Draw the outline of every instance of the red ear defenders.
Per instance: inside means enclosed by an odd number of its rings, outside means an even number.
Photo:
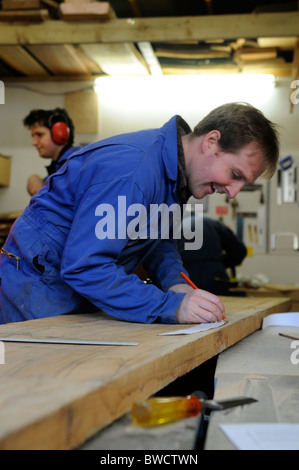
[[[69,139],[70,135],[70,130],[68,124],[64,121],[62,116],[52,115],[49,120],[49,126],[53,142],[58,145],[63,145],[67,143]]]

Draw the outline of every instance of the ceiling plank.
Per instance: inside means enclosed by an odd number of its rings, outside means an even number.
[[[30,46],[27,46],[27,48],[33,56],[37,58],[41,63],[45,63],[46,67],[54,74],[76,75],[89,74],[89,71],[85,64],[82,62],[76,54],[76,51],[73,45],[52,45],[48,46],[42,45],[34,45]]]
[[[0,30],[0,44],[12,45],[23,44],[71,44],[114,43],[148,41],[152,42],[165,41],[205,40],[218,38],[229,39],[248,37],[299,36],[299,12],[285,12],[279,13],[203,16],[120,19],[113,19],[102,22],[69,22],[61,20],[47,20],[40,24],[20,24],[16,23],[8,24],[2,23]]]
[[[192,59],[200,59],[229,58],[230,56],[230,52],[224,51],[217,51],[209,49],[197,48],[192,49],[176,48],[170,48],[168,44],[168,46],[160,47],[156,48],[155,52],[157,57],[179,58]]]
[[[91,57],[86,54],[80,46],[74,46],[76,53],[76,54],[79,59],[87,68],[90,72],[90,73],[97,74],[102,74],[104,73],[99,64],[94,61]]]
[[[23,48],[20,46],[0,46],[0,58],[8,64],[14,69],[23,74],[27,76],[36,76],[47,77],[48,75],[47,71]]]
[[[123,76],[130,75],[140,75],[144,76],[149,74],[148,70],[144,63],[141,56],[137,51],[134,44],[128,43],[122,44],[82,44],[81,48],[93,61],[97,63],[104,72],[109,75]]]
[[[31,21],[35,22],[36,21],[41,22],[46,19],[50,18],[49,11],[46,9],[26,9],[24,10],[10,10],[0,11],[0,21],[6,21],[10,22],[17,21]],[[2,24],[1,27],[2,29]]]
[[[41,9],[43,6],[42,2],[39,0],[2,0],[2,10],[12,10]]]
[[[221,74],[244,73],[249,73],[272,74],[276,76],[290,76],[291,70],[291,64],[286,63],[282,60],[277,59],[273,60],[259,61],[245,63],[240,66],[239,64],[230,63],[216,64],[212,63],[208,65],[201,64],[200,66],[196,65],[192,66],[181,63],[171,64],[162,64],[163,75],[168,75],[185,74],[192,75]]]

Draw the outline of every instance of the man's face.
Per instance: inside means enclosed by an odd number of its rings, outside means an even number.
[[[236,153],[229,153],[219,150],[218,144],[209,154],[205,159],[205,163],[194,158],[188,180],[189,187],[194,197],[200,199],[209,194],[217,193],[224,194],[230,198],[234,198],[246,183],[253,183],[264,171],[264,159],[262,153],[256,143],[252,142]]]
[[[32,145],[35,146],[41,158],[50,158],[54,160],[58,157],[61,147],[54,143],[51,137],[50,129],[38,123],[34,123],[30,128],[32,137]]]

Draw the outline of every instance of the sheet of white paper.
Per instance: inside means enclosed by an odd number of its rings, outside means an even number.
[[[222,321],[220,322],[215,322],[199,324],[194,326],[190,328],[182,329],[170,332],[163,333],[157,334],[160,335],[172,335],[191,334],[196,333],[219,327],[225,324],[226,322],[227,321]]]
[[[244,423],[240,424],[223,424],[219,426],[225,434],[238,450],[299,450],[299,424],[289,423]]]
[[[263,323],[262,328],[265,328],[271,326],[290,326],[299,327],[299,313],[297,312],[287,312],[285,313],[271,314],[263,319]]]

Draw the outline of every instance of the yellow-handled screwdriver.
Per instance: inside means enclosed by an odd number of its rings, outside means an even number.
[[[187,395],[189,396],[165,397],[155,397],[145,400],[137,401],[132,408],[132,420],[136,425],[144,427],[153,427],[189,417],[195,417],[203,410],[222,410],[233,407],[251,403],[256,401],[255,399],[247,397],[239,397],[227,400],[218,401],[210,400],[202,400],[195,395]]]

